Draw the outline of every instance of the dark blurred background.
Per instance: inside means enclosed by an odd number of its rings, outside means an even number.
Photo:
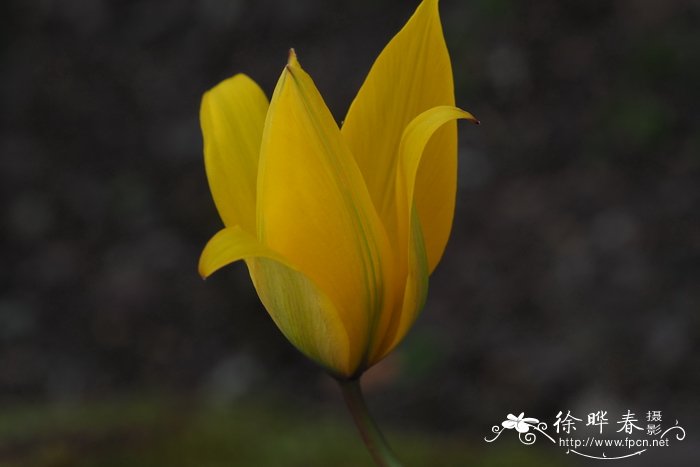
[[[201,93],[236,72],[246,72],[270,95],[285,62],[288,48],[293,47],[340,121],[377,54],[411,14],[419,1],[225,0],[118,1],[100,0],[13,1],[0,4],[0,189],[1,197],[0,342],[0,465],[44,466],[371,465],[331,382],[286,342],[260,305],[243,265],[235,265],[202,282],[195,269],[200,250],[220,225],[204,176],[198,115]],[[460,184],[454,232],[442,263],[431,279],[431,292],[424,313],[403,345],[365,378],[370,406],[410,465],[572,465],[577,461],[558,448],[482,441],[507,414],[523,412],[551,423],[559,409],[579,416],[603,408],[613,420],[626,411],[663,410],[668,427],[676,419],[689,431],[687,439],[622,464],[696,466],[700,455],[696,422],[700,422],[700,2],[689,0],[554,1],[441,0],[443,24],[455,74],[457,103],[480,118],[482,126],[460,125]]]

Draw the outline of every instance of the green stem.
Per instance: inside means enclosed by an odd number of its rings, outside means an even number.
[[[345,401],[357,427],[366,446],[376,463],[380,467],[403,467],[389,446],[370,414],[367,407],[358,378],[349,380],[338,380]]]

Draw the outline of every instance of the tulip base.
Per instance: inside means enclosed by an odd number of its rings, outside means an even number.
[[[380,467],[402,467],[402,465],[398,460],[386,441],[378,427],[372,418],[367,407],[358,378],[349,380],[338,380],[345,401],[363,440],[366,446],[376,463]]]

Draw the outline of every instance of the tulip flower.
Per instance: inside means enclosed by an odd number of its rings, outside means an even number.
[[[357,380],[362,373],[390,353],[405,337],[425,303],[429,276],[442,257],[453,221],[457,173],[457,119],[476,121],[472,115],[455,107],[451,64],[442,32],[437,0],[424,0],[404,27],[381,52],[339,128],[314,83],[291,51],[269,103],[263,91],[248,77],[239,73],[204,94],[201,111],[206,173],[214,202],[225,227],[210,239],[200,257],[199,272],[204,277],[233,262],[244,259],[259,298],[280,330],[295,347],[339,380],[358,424],[364,424],[367,438],[381,451],[382,440],[368,428]],[[398,465],[387,452],[374,455],[380,465]]]

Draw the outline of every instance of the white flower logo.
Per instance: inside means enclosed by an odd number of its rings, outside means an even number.
[[[551,442],[556,444],[555,440],[543,430],[547,430],[547,424],[535,418],[528,418],[524,417],[524,412],[521,412],[517,417],[512,414],[508,414],[505,421],[501,422],[501,426],[497,425],[493,425],[491,430],[495,435],[490,439],[486,437],[483,439],[488,442],[494,442],[504,431],[515,429],[518,433],[518,438],[520,442],[526,445],[534,444],[538,436],[535,431],[549,439]]]
[[[521,412],[518,417],[517,417],[512,414],[507,414],[507,420],[502,422],[502,426],[507,429],[511,429],[515,428],[519,433],[527,433],[531,427],[536,427],[540,420],[533,418],[524,418],[524,412]]]

